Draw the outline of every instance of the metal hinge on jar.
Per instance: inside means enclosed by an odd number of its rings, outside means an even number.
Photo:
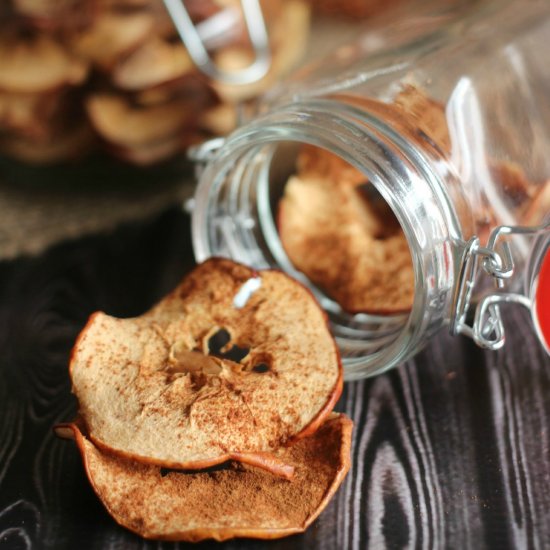
[[[451,334],[461,334],[471,337],[479,346],[493,350],[501,348],[506,340],[500,305],[507,303],[517,303],[529,309],[535,321],[536,317],[534,298],[525,294],[506,291],[506,284],[514,273],[514,260],[507,236],[521,235],[535,238],[550,235],[550,222],[536,227],[512,226],[499,226],[492,231],[486,247],[480,246],[479,238],[474,237],[467,243],[463,254],[451,320]],[[475,308],[473,323],[468,326],[466,319],[470,309],[472,294],[478,278],[483,273],[493,279],[496,291],[483,296]],[[548,352],[548,342],[542,341],[544,345]],[[539,334],[539,338],[543,341],[543,335]]]
[[[182,0],[164,0],[165,6],[191,58],[199,70],[210,78],[224,84],[237,85],[249,84],[259,80],[265,76],[271,65],[271,52],[266,25],[259,0],[241,0],[242,14],[254,55],[253,61],[246,67],[233,71],[222,70],[214,63],[207,49],[223,45],[223,36],[230,36],[234,29],[239,27],[241,15],[240,11],[234,8],[228,7],[195,26]]]

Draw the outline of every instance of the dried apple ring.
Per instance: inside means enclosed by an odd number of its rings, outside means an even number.
[[[70,426],[80,450],[88,477],[94,490],[108,511],[119,524],[146,538],[197,542],[206,539],[226,540],[237,537],[272,539],[302,532],[318,517],[340,485],[349,469],[352,421],[343,415],[334,414],[311,436],[278,451],[277,456],[295,467],[296,475],[291,482],[252,467],[235,464],[223,469],[192,473],[163,471],[160,467],[127,460],[102,451],[94,446],[74,425]]]
[[[269,270],[258,272],[226,259],[211,259],[200,265],[184,279],[181,285],[149,312],[138,318],[118,319],[99,313],[93,315],[76,343],[70,365],[73,388],[91,439],[97,446],[127,457],[171,468],[204,468],[234,458],[270,469],[262,456],[296,439],[314,432],[331,411],[342,390],[342,369],[338,351],[328,328],[325,315],[308,290],[282,272]]]

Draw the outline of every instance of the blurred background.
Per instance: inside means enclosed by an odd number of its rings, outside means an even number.
[[[242,85],[226,84],[206,75],[197,68],[182,41],[162,0],[7,0],[0,4],[0,260],[39,252],[55,242],[114,227],[124,221],[150,216],[192,194],[193,173],[184,153],[189,146],[234,130],[242,113],[253,108],[255,99],[308,57],[323,55],[332,45],[352,33],[358,23],[396,3],[378,0],[348,1],[267,0],[260,2],[268,33],[271,56],[268,73],[257,81]],[[188,0],[183,2],[214,64],[223,71],[237,72],[250,65],[255,57],[240,0]]]

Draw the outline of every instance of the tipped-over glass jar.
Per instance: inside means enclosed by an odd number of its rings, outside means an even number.
[[[548,351],[550,337],[544,314],[550,307],[547,288],[550,259],[549,217],[550,205],[550,72],[547,61],[547,39],[550,34],[550,4],[535,0],[528,2],[481,2],[464,9],[421,13],[367,29],[352,46],[339,47],[328,59],[305,69],[267,97],[253,119],[225,140],[207,143],[193,152],[197,158],[206,162],[195,197],[193,224],[194,249],[198,262],[210,256],[227,256],[255,267],[280,267],[310,286],[327,312],[342,355],[348,380],[382,372],[411,356],[437,331],[447,325],[453,334],[469,334],[479,345],[495,349],[505,343],[501,311],[503,302],[516,302],[530,308],[539,338]],[[349,313],[293,266],[280,240],[276,211],[302,143],[330,151],[361,172],[391,207],[408,241],[414,273],[414,300],[408,313]]]

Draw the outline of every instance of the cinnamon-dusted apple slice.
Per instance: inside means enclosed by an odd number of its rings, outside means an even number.
[[[292,440],[312,433],[329,414],[342,390],[342,371],[338,351],[328,328],[325,315],[308,290],[282,272],[268,270],[258,272],[226,259],[211,259],[198,266],[176,289],[149,312],[138,318],[124,320],[97,313],[93,315],[75,345],[70,366],[73,388],[80,405],[80,412],[96,445],[121,455],[173,468],[204,468],[236,457],[239,461],[258,463],[257,454],[272,451]]]
[[[173,43],[154,36],[139,48],[119,63],[113,70],[112,79],[116,86],[123,90],[130,91],[137,91],[173,82],[193,72],[194,65],[186,49],[181,42]]]
[[[98,67],[107,71],[111,70],[122,57],[130,54],[148,39],[152,31],[154,24],[152,16],[143,11],[126,13],[106,12],[97,17],[91,27],[81,32],[76,33],[72,38],[72,43],[75,52]]]
[[[99,449],[73,425],[72,429],[83,460],[87,475],[94,490],[115,521],[145,538],[188,541],[211,539],[221,541],[237,537],[275,539],[304,531],[322,512],[344,479],[349,469],[352,423],[346,416],[334,414],[312,435],[276,452],[279,458],[295,466],[295,476],[290,482],[253,467],[234,464],[225,469],[190,473],[172,471],[165,474],[158,466],[144,464],[115,456]]]
[[[103,94],[99,93],[89,97],[86,102],[86,108],[92,124],[100,136],[113,144],[128,148],[141,146],[164,140],[179,133],[190,124],[193,114],[188,101],[184,99],[175,99],[167,103],[148,106],[135,105],[122,96],[114,94]]]
[[[310,163],[315,156],[308,152],[306,158],[299,158],[298,166],[302,165],[302,171],[289,179],[285,187],[284,195],[279,204],[278,219],[279,232],[284,249],[295,267],[329,295],[346,311],[352,313],[366,312],[382,314],[407,312],[411,308],[414,296],[414,274],[408,244],[392,211],[369,183],[359,185],[357,171],[351,167],[339,168],[341,161],[337,162],[327,151],[318,152],[318,164]]]
[[[223,465],[229,465],[231,460],[243,464],[247,464],[261,469],[268,472],[273,475],[288,480],[293,479],[295,471],[294,466],[288,462],[284,460],[284,455],[280,457],[278,451],[272,453],[262,452],[251,455],[239,455],[237,452],[225,461]],[[74,432],[75,428],[81,432],[87,434],[87,430],[86,425],[82,417],[78,416],[70,423],[65,423],[54,426],[54,432],[59,438],[66,439],[74,439]],[[109,451],[105,451],[114,456],[119,456]],[[189,470],[180,469],[179,471],[189,472]],[[140,463],[144,463],[150,465],[148,460]],[[125,459],[131,461],[135,461],[132,459]],[[136,459],[135,462],[140,462]]]
[[[75,86],[80,84],[86,79],[88,72],[88,64],[74,55],[62,45],[49,36],[40,34],[31,36],[23,36],[17,32],[4,32],[0,38],[0,90],[17,93],[43,93],[69,86]]]

